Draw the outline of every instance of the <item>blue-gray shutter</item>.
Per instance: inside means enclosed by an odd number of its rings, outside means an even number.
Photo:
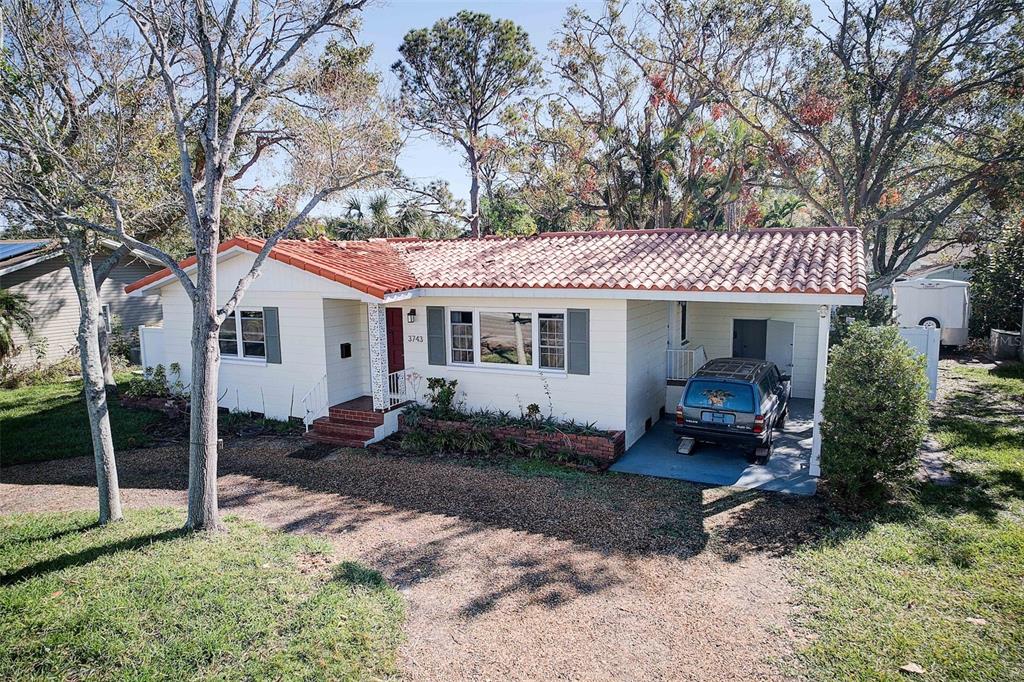
[[[589,326],[589,309],[567,309],[568,341],[567,373],[572,374],[590,375],[590,368],[589,345],[590,341]]]
[[[270,364],[282,364],[279,316],[279,309],[276,307],[263,307],[263,314],[265,333],[265,340],[266,362]],[[239,330],[239,336],[241,336],[241,330]],[[238,342],[241,343],[241,337]]]
[[[446,365],[445,316],[444,307],[429,306],[426,308],[427,314],[427,333],[428,355],[428,365]]]

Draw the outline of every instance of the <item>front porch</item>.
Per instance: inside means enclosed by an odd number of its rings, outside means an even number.
[[[388,308],[383,305],[352,300],[324,298],[323,306],[326,367],[324,374],[300,400],[308,437],[314,440],[350,447],[361,447],[384,438],[397,430],[397,416],[403,406],[413,399],[408,380],[410,369],[405,366],[403,339],[403,316],[401,308]]]

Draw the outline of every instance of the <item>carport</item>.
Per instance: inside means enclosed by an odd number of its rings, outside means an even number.
[[[774,452],[768,464],[762,466],[749,464],[742,452],[736,448],[700,443],[691,456],[676,453],[677,439],[673,431],[674,415],[667,415],[659,421],[642,437],[611,467],[612,471],[684,480],[698,483],[777,491],[802,495],[813,495],[816,489],[816,478],[811,476],[809,470],[812,447],[813,413],[813,401],[805,399],[793,399],[790,404],[789,416],[784,430],[776,435]]]

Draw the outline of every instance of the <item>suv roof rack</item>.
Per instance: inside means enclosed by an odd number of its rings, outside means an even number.
[[[752,358],[718,358],[710,361],[701,368],[694,374],[693,378],[710,377],[725,379],[731,379],[748,382],[753,382],[767,365],[768,361]]]

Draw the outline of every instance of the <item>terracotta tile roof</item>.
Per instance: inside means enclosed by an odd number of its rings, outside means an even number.
[[[388,294],[415,288],[417,284],[394,249],[390,248],[385,240],[338,242],[323,240],[280,240],[268,257],[380,298]],[[235,238],[220,244],[218,253],[237,247],[256,253],[260,252],[265,243],[263,239]],[[166,268],[124,287],[127,293],[168,278],[173,274]],[[196,262],[195,255],[180,261],[181,268],[188,268]]]
[[[646,230],[552,233],[526,238],[495,238],[444,240],[395,239],[348,242],[281,240],[270,257],[378,297],[415,288],[572,288],[712,292],[862,294],[867,291],[861,234],[854,228],[817,228],[813,229],[767,229],[740,233],[698,232],[687,230]],[[258,253],[263,240],[237,239],[221,244],[221,250],[235,245]],[[168,276],[167,270],[125,287],[129,292]]]
[[[821,229],[776,229],[734,233],[681,230],[639,230],[607,232],[552,233],[530,238],[490,238],[449,241],[390,241],[421,287],[516,287],[595,288],[641,290],[820,293],[862,293],[866,290],[862,245],[857,229]]]

